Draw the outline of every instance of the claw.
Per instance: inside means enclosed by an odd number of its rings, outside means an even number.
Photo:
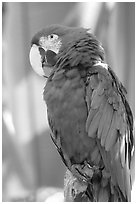
[[[90,182],[90,181],[92,178],[94,172],[93,172],[92,168],[88,163],[84,163],[84,165],[77,164],[73,164],[71,167],[71,171],[73,174],[75,176],[79,179],[85,182],[91,183]]]

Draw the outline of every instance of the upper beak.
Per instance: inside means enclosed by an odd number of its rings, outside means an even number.
[[[51,72],[51,68],[49,64],[47,62],[46,55],[46,51],[44,47],[44,49],[34,44],[33,44],[30,50],[29,56],[30,62],[31,65],[34,70],[38,75],[43,76],[44,76],[48,77],[49,76]]]
[[[42,68],[42,59],[39,51],[39,47],[37,45],[33,44],[30,50],[30,51],[29,55],[30,63],[35,72],[41,76],[45,75],[45,74]]]

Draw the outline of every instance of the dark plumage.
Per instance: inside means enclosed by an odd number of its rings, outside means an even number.
[[[69,177],[71,185],[69,188],[70,195],[72,192],[73,201],[77,201],[78,198],[88,201],[131,201],[131,171],[130,166],[134,142],[133,135],[133,119],[131,110],[126,98],[126,93],[125,89],[112,70],[105,62],[104,55],[104,50],[101,44],[93,35],[89,33],[87,29],[79,28],[70,28],[57,25],[53,25],[36,34],[32,40],[32,45],[35,44],[45,50],[45,59],[48,65],[49,58],[53,68],[45,86],[43,95],[48,109],[48,119],[52,132],[51,136],[65,164],[71,172],[73,176]],[[44,41],[40,40],[44,35]],[[84,184],[84,190],[80,190]],[[73,182],[75,177],[76,182]],[[51,50],[51,52],[46,51]]]

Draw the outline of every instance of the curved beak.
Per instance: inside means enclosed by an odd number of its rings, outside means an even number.
[[[33,44],[30,50],[29,56],[30,62],[30,63],[35,72],[41,76],[44,76],[45,75],[44,71],[42,67],[42,59],[40,54],[39,47],[37,45]]]
[[[56,56],[56,55],[53,51],[49,50],[45,50],[45,48],[43,48],[34,44],[32,46],[29,54],[30,62],[31,65],[34,70],[38,75],[47,77],[49,76],[51,72],[53,67],[52,67],[55,63],[54,59],[53,61],[54,56]]]

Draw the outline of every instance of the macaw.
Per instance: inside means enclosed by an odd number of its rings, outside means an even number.
[[[132,186],[131,179],[131,165],[132,155],[134,151],[133,122],[133,118],[131,109],[126,98],[126,90],[114,72],[106,62],[104,49],[102,45],[92,33],[87,29],[75,27],[67,27],[59,25],[50,25],[36,34],[32,39],[30,53],[30,62],[33,69],[40,75],[45,77],[46,84],[44,88],[43,97],[47,107],[48,119],[51,130],[51,137],[56,147],[69,171],[67,175],[69,180],[65,182],[66,186],[68,182],[69,187],[65,192],[69,191],[71,197],[70,201],[77,201],[79,196],[81,196],[81,201],[102,201],[106,202],[113,201],[131,201],[131,190]]]

